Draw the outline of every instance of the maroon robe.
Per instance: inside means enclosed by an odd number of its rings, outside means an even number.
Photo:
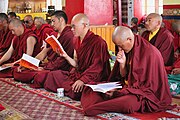
[[[173,64],[174,60],[173,61],[174,57],[174,45],[173,40],[174,38],[170,31],[165,28],[160,28],[158,32],[150,41],[150,43],[156,47],[161,53],[164,60],[165,67],[166,66],[171,66]],[[145,31],[142,35],[142,37],[146,39],[147,40],[149,40],[149,36],[150,32],[149,31]]]
[[[109,60],[110,56],[107,49],[107,45],[105,41],[100,37],[89,31],[88,32],[82,42],[79,47],[76,47],[78,68],[76,70],[75,68],[70,71],[71,72],[59,70],[57,71],[53,71],[49,73],[45,82],[44,87],[47,90],[54,91],[52,92],[57,92],[57,88],[65,88],[65,95],[66,95],[74,99],[80,99],[80,94],[82,93],[75,93],[72,91],[72,87],[71,87],[75,81],[80,80],[84,82],[85,84],[91,82],[96,82],[104,80],[109,76],[110,71],[110,67]]]
[[[0,111],[4,110],[5,109],[0,103]]]
[[[81,104],[86,115],[96,115],[101,113],[110,112],[132,113],[136,111],[143,112],[154,112],[163,111],[169,108],[171,108],[170,103],[171,105],[171,95],[169,90],[168,81],[166,73],[164,66],[163,59],[160,52],[153,46],[150,43],[139,36],[135,35],[135,41],[133,49],[127,54],[127,61],[126,66],[127,64],[128,73],[125,79],[126,79],[129,85],[123,85],[122,89],[114,93],[114,98],[106,100],[101,96],[102,94],[97,92],[93,92],[90,87],[86,87],[83,91],[81,99]],[[109,78],[109,81],[121,81],[123,84],[124,82],[123,78],[120,75],[119,68],[119,64],[117,60]]]
[[[31,82],[34,78],[34,83],[30,86],[36,88],[43,87],[44,81],[46,77],[48,72],[51,71],[60,69],[63,70],[67,71],[70,70],[71,65],[62,57],[61,57],[55,52],[51,49],[50,50],[47,55],[48,61],[48,62],[42,65],[45,70],[41,71],[25,70],[22,72],[21,73],[16,70],[14,70],[14,76],[15,80],[17,80],[23,82]],[[71,27],[67,26],[68,27],[65,27],[60,36],[58,39],[61,44],[63,48],[70,57],[73,57],[74,49],[73,40],[73,36],[74,36],[71,30]],[[55,32],[51,33],[56,36],[57,36],[57,33]]]
[[[49,35],[53,32],[53,28],[48,24],[44,24],[38,29],[36,29],[34,30],[38,38],[38,40],[42,46],[43,40],[45,40],[47,37],[47,33]]]
[[[37,40],[37,37],[32,30],[24,28],[24,32],[23,34],[19,36],[15,36],[13,39],[13,47],[14,51],[13,52],[10,59],[8,61],[4,62],[4,64],[6,63],[10,63],[14,62],[18,60],[22,57],[23,53],[26,53],[27,51],[27,38],[31,36],[35,37]],[[1,70],[0,77],[1,78],[8,77],[12,77],[12,73],[14,68],[10,69],[2,71]],[[34,47],[34,50],[32,56],[36,56],[40,51],[40,43],[39,45],[38,40]]]
[[[12,40],[14,36],[10,30],[8,28],[6,31],[2,30],[0,32],[0,53],[4,52],[5,53],[9,48],[11,44]]]

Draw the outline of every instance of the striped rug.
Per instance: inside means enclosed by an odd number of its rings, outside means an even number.
[[[5,109],[8,111],[3,111],[3,113],[0,112],[0,120],[2,116],[6,116],[5,114],[9,112],[13,113],[15,114],[12,114],[24,119],[53,120],[77,120],[87,120],[95,120],[99,119],[108,120],[106,119],[115,120],[139,120],[137,119],[146,120],[158,120],[156,119],[163,120],[180,120],[180,111],[177,109],[169,111],[156,113],[148,113],[144,114],[138,113],[129,114],[113,113],[109,113],[101,114],[95,117],[88,117],[83,115],[81,106],[79,101],[75,101],[67,97],[65,97],[59,98],[56,93],[49,92],[43,89],[35,89],[31,88],[26,84],[14,81],[12,78],[7,78],[3,79],[0,79],[0,103],[6,106],[10,106]]]

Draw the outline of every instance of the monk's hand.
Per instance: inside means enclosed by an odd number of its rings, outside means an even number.
[[[64,50],[62,54],[59,49],[58,47],[56,50],[55,50],[57,54],[58,54],[62,57],[66,58],[68,56],[66,52]]]
[[[20,66],[17,67],[17,72],[21,72],[27,68]]]
[[[77,92],[82,92],[84,86],[84,82],[80,80],[77,80],[72,86],[72,91]]]
[[[122,50],[119,50],[119,53],[118,51],[116,59],[119,63],[124,64],[125,64],[126,60],[126,56],[125,55],[124,50],[120,49]]]
[[[43,67],[39,67],[35,70],[37,71],[41,71],[45,69]]]
[[[117,89],[113,89],[113,90],[108,91],[105,93],[105,97],[108,99],[112,98],[115,91],[117,91]]]
[[[180,74],[180,68],[176,68],[172,70],[171,74]]]

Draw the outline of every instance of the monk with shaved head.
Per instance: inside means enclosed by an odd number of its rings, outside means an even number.
[[[9,31],[9,27],[8,16],[4,13],[0,13],[0,58],[2,57],[4,53],[8,50],[11,44],[11,42],[14,36],[10,30]]]
[[[57,92],[57,88],[64,88],[65,90],[65,95],[70,97],[73,99],[80,100],[81,93],[83,89],[85,84],[92,82],[99,82],[105,80],[109,75],[110,71],[110,67],[109,60],[110,56],[108,52],[107,45],[106,43],[100,36],[96,35],[89,30],[89,21],[88,17],[84,14],[81,14],[81,13],[74,16],[71,22],[72,31],[75,37],[75,47],[74,58],[69,57],[65,52],[62,56],[63,57],[71,64],[72,68],[70,72],[60,70],[56,71],[53,71],[49,73],[45,82],[44,87],[47,90],[54,91],[52,92]]]
[[[15,36],[12,41],[10,48],[7,51],[2,57],[0,60],[0,65],[7,64],[12,66],[22,57],[23,53],[25,53],[31,56],[35,56],[40,52],[40,48],[39,43],[37,39],[37,37],[31,29],[26,29],[22,23],[19,19],[12,19],[9,24],[9,28]],[[7,77],[5,72],[5,74],[0,73],[0,77]],[[9,76],[8,77],[12,77],[12,73],[7,75]]]
[[[35,27],[33,17],[30,15],[26,15],[24,18],[24,24],[26,27],[26,28],[30,29],[35,30]]]
[[[108,81],[113,82],[117,81],[122,83],[122,89],[116,89],[109,91],[105,93],[100,93],[92,91],[92,89],[88,87],[85,87],[82,93],[81,102],[85,115],[89,115],[91,116],[103,113],[110,112],[130,113],[137,112],[153,112],[164,111],[169,108],[171,108],[170,103],[171,105],[171,95],[169,90],[167,77],[166,72],[164,66],[163,59],[160,52],[153,46],[147,41],[138,35],[134,35],[130,29],[126,27],[120,26],[115,29],[113,36],[113,41],[118,47],[119,51],[117,54],[116,62],[109,78]]]
[[[158,49],[161,53],[164,61],[164,65],[167,66],[171,66],[173,64],[174,52],[174,45],[173,41],[174,37],[173,36],[169,30],[165,28],[161,28],[162,21],[162,17],[158,14],[156,13],[152,13],[148,15],[146,19],[145,26],[147,30],[141,36],[147,40]]]

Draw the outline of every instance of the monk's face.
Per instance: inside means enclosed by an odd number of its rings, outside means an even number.
[[[22,29],[18,26],[15,26],[11,24],[9,24],[9,29],[13,32],[11,33],[17,36],[20,36],[21,35],[21,31],[19,30]]]
[[[42,25],[42,23],[38,20],[36,19],[34,22],[35,27],[38,29],[40,29],[40,28]]]
[[[60,18],[55,17],[57,16],[52,16],[51,19],[51,24],[54,30],[57,31],[61,29],[60,26],[61,28],[61,22]]]
[[[151,32],[155,32],[153,31],[157,30],[158,26],[159,26],[160,22],[158,19],[151,15],[150,15],[148,16],[147,16],[145,24],[146,29]]]
[[[24,23],[27,28],[30,28],[33,24],[33,20],[29,17],[25,17],[24,19]]]
[[[117,45],[119,50],[124,50],[125,53],[127,53],[132,49],[133,45],[133,41],[131,39],[123,40],[119,39],[121,38],[114,38],[116,39],[112,42],[116,43],[114,44]]]
[[[84,31],[85,25],[85,24],[80,21],[76,20],[72,20],[71,25],[72,29],[71,29],[75,37],[76,36],[77,37],[82,35]]]

